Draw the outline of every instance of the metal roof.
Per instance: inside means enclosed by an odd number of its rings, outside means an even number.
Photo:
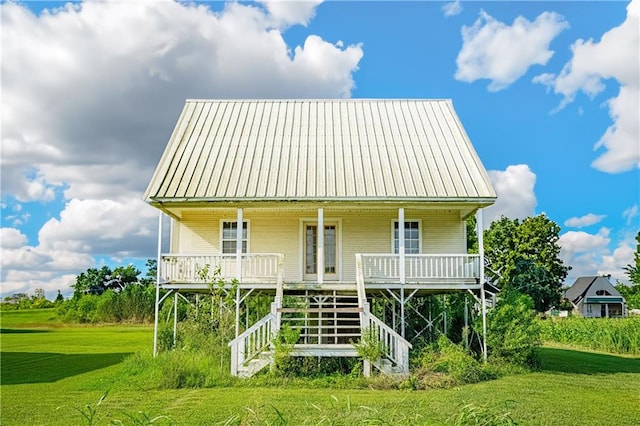
[[[619,292],[615,288],[605,276],[587,276],[577,278],[573,285],[564,292],[564,297],[574,303],[576,303],[581,298],[586,297],[589,290],[597,281],[602,281],[605,287],[610,287],[611,296],[621,296]]]
[[[342,99],[338,100],[187,100],[171,137],[144,196],[150,203],[180,201],[298,201],[329,200],[380,201],[384,200],[445,201],[492,203],[496,195],[486,172],[470,142],[449,100]]]

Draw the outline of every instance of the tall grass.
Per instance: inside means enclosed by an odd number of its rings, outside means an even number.
[[[544,341],[577,346],[613,353],[640,355],[640,318],[573,318],[553,318],[541,321],[542,337]]]

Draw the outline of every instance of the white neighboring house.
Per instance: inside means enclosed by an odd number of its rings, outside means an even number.
[[[571,287],[566,290],[563,296],[573,304],[575,310],[585,317],[595,318],[608,317],[627,317],[627,307],[625,299],[615,288],[609,280],[609,276],[588,276],[578,278]]]
[[[384,372],[407,373],[411,331],[406,326],[410,299],[454,292],[472,293],[482,307],[485,298],[483,253],[466,254],[466,218],[476,214],[481,239],[482,209],[495,202],[496,195],[486,172],[449,100],[391,99],[342,99],[338,100],[188,100],[185,105],[146,192],[144,200],[171,217],[170,252],[158,256],[158,287],[167,292],[156,305],[172,294],[176,304],[179,295],[209,291],[197,272],[204,266],[219,267],[221,276],[239,282],[235,303],[237,338],[231,342],[233,375],[250,375],[266,364],[269,339],[286,320],[302,322],[301,338],[291,354],[302,356],[358,356],[351,341],[359,339],[362,328],[375,329],[387,350],[377,368]],[[247,299],[257,294],[272,296],[272,312],[254,324],[247,323]],[[386,318],[376,318],[369,309],[372,302],[387,304]],[[424,326],[434,323],[427,313],[416,312]]]

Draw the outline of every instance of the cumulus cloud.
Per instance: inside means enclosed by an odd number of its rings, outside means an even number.
[[[31,246],[12,230],[5,237],[12,247],[2,251],[2,293],[61,284],[69,274],[75,274],[93,265],[97,255],[115,258],[133,256],[150,257],[155,254],[156,212],[140,201],[186,98],[326,98],[349,97],[354,87],[353,76],[364,53],[361,45],[345,45],[339,40],[324,40],[320,35],[309,34],[301,45],[288,45],[282,35],[292,25],[308,25],[319,2],[264,1],[252,4],[230,2],[215,13],[207,5],[184,2],[125,2],[108,0],[97,2],[69,3],[55,10],[36,15],[23,5],[8,1],[0,5],[2,31],[1,98],[2,155],[0,159],[2,194],[15,200],[47,202],[64,196],[65,209],[41,228],[37,245]],[[16,215],[16,226],[25,219]]]
[[[491,91],[498,91],[507,87],[524,75],[532,65],[546,65],[554,53],[549,47],[552,40],[564,29],[568,28],[568,24],[561,15],[551,12],[545,12],[541,14],[532,22],[521,16],[516,17],[512,25],[508,25],[495,19],[484,11],[480,11],[480,16],[472,26],[463,26],[461,31],[463,40],[463,45],[456,60],[457,66],[455,76],[457,80],[470,83],[480,79],[487,79],[492,80],[487,88]]]
[[[593,225],[598,223],[602,221],[607,215],[598,215],[591,213],[580,217],[572,217],[568,219],[563,224],[568,227],[580,228]]]
[[[157,222],[158,211],[139,200],[133,200],[122,202],[111,200],[84,200],[72,199],[60,214],[60,219],[52,218],[40,229],[39,236],[40,245],[45,249],[81,252],[122,257],[143,257],[153,252],[155,240],[151,237],[156,233],[155,226]]]
[[[533,215],[537,202],[534,190],[536,180],[536,176],[525,163],[518,165],[510,165],[504,171],[496,170],[492,170],[488,171],[489,177],[492,182],[497,194],[497,199],[495,204],[485,209],[483,218],[485,228],[489,226],[491,222],[503,216],[513,219],[517,218],[520,219]]]
[[[302,1],[280,0],[261,0],[260,3],[264,4],[269,13],[270,17],[274,20],[274,24],[278,26],[285,26],[298,24],[304,26],[308,25],[309,21],[314,17],[316,8],[323,0],[306,0]]]
[[[167,2],[132,2],[107,1],[69,4],[57,11],[37,16],[17,3],[2,4],[3,52],[2,70],[3,192],[24,200],[51,200],[53,185],[67,184],[71,195],[86,198],[110,198],[126,178],[129,190],[142,192],[165,145],[185,98],[294,97],[348,97],[354,86],[353,75],[363,54],[361,46],[329,42],[316,35],[310,34],[302,46],[287,46],[280,28],[274,26],[274,17],[288,25],[308,21],[313,14],[314,3],[265,2],[266,8],[230,2],[221,12],[213,13],[207,6]],[[86,176],[93,176],[93,185],[82,190],[75,187],[85,185]],[[38,179],[32,179],[34,168]]]
[[[445,4],[442,8],[444,15],[448,17],[457,15],[461,13],[463,8],[461,4],[460,0],[455,0],[455,1],[448,3]]]
[[[594,149],[600,152],[599,156],[593,161],[592,166],[599,170],[610,173],[617,173],[640,167],[640,80],[640,0],[634,0],[627,5],[627,17],[622,24],[604,33],[599,41],[578,39],[571,47],[573,56],[564,66],[558,75],[547,73],[534,77],[534,82],[543,84],[564,97],[556,111],[573,101],[578,93],[582,92],[593,98],[606,88],[605,80],[615,79],[620,85],[618,95],[605,102],[612,121],[611,125],[594,145]]]
[[[609,228],[603,227],[597,233],[593,234],[582,231],[569,231],[560,235],[558,242],[561,248],[560,256],[564,263],[573,267],[567,278],[567,283],[570,283],[580,276],[590,276],[611,274],[614,279],[626,282],[628,279],[623,268],[632,261],[634,249],[630,238],[624,238],[615,244],[615,248],[611,249],[612,240]]]
[[[0,228],[0,247],[3,249],[8,249],[17,248],[27,244],[27,237],[23,234],[16,228]]]

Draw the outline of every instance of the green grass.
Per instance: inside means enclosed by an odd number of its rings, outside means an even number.
[[[0,423],[4,425],[63,425],[87,423],[81,412],[89,413],[87,406],[96,411],[95,424],[107,424],[116,419],[128,424],[144,424],[157,416],[169,416],[157,420],[156,424],[196,425],[201,424],[367,424],[466,424],[454,421],[463,411],[493,413],[496,418],[504,415],[521,425],[597,425],[602,424],[635,425],[640,417],[640,358],[583,351],[562,347],[546,347],[541,350],[542,368],[537,372],[513,375],[495,380],[441,390],[413,391],[384,391],[368,389],[307,388],[301,379],[292,387],[252,386],[250,380],[235,386],[222,386],[205,389],[147,390],[136,381],[124,380],[122,359],[126,354],[151,348],[153,328],[146,326],[62,327],[48,321],[46,312],[19,316],[2,315],[2,328],[15,330],[1,335],[2,356],[1,361]],[[108,391],[106,398],[98,405],[98,401]]]

